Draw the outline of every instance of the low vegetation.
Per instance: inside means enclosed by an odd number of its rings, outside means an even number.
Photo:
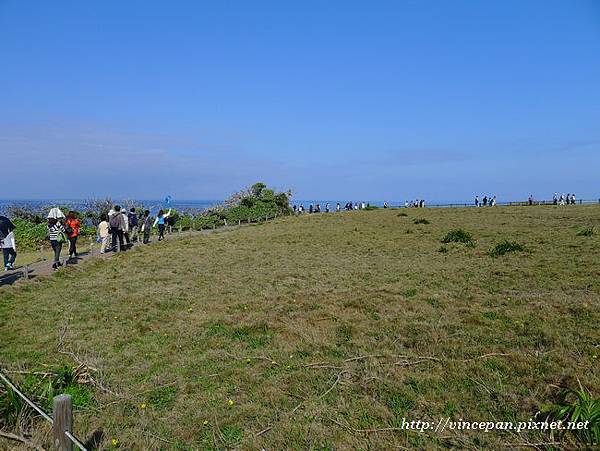
[[[462,229],[453,229],[446,234],[442,239],[442,243],[450,243],[454,242],[459,243],[470,243],[474,242],[472,233],[466,231]]]
[[[437,449],[441,448],[504,449],[518,445],[559,442],[561,449],[592,444],[596,435],[529,430],[519,433],[448,430],[442,433],[401,430],[402,420],[527,421],[531,418],[594,418],[600,386],[598,327],[600,320],[600,238],[596,233],[584,240],[573,234],[573,224],[600,224],[599,206],[564,208],[542,206],[477,209],[420,209],[419,216],[431,222],[426,228],[399,219],[392,209],[281,217],[231,230],[189,235],[139,248],[107,260],[96,258],[57,272],[50,278],[39,278],[0,289],[0,368],[21,371],[10,376],[47,408],[47,404],[31,373],[77,367],[81,361],[89,370],[92,382],[68,384],[52,390],[79,390],[74,431],[85,439],[102,429],[101,449]],[[528,258],[490,258],[487,250],[511,236],[528,250]],[[50,449],[48,425],[34,417],[28,440]],[[556,386],[580,391],[579,380],[586,394],[558,396]],[[0,448],[17,444],[0,440]],[[477,237],[478,247],[465,247]],[[3,390],[1,400],[12,395]]]
[[[593,227],[588,227],[590,228],[585,228],[577,232],[577,236],[591,236],[594,234],[594,230]]]
[[[492,247],[489,251],[489,255],[492,257],[497,257],[502,256],[508,253],[517,252],[521,252],[525,251],[525,247],[521,244],[517,242],[505,240]]]

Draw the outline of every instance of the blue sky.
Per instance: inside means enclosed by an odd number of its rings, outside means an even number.
[[[409,199],[452,200],[471,199],[474,194],[497,194],[499,199],[549,198],[554,191],[576,193],[580,198],[600,196],[600,2],[592,0],[534,1],[301,1],[155,2],[151,1],[39,2],[0,0],[0,153],[12,163],[2,173],[4,198],[95,197],[140,198],[219,199],[259,179],[282,189],[291,188],[298,199]]]

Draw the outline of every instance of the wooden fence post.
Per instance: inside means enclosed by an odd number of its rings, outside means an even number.
[[[54,446],[60,451],[73,451],[73,442],[66,436],[65,431],[72,433],[73,420],[72,413],[72,396],[63,394],[53,398],[53,426]]]
[[[25,280],[29,279],[29,269],[27,264],[23,266],[23,274]]]

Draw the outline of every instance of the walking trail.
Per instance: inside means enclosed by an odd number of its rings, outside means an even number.
[[[26,265],[18,266],[13,270],[2,273],[0,273],[0,286],[6,285],[10,285],[21,279],[32,279],[43,276],[48,276],[63,269],[54,270],[52,267],[52,261],[47,260],[33,263]],[[97,243],[93,243],[88,252],[79,253],[78,257],[71,259],[61,256],[61,261],[65,267],[79,264],[83,261],[93,258],[101,258],[108,259],[116,252],[108,252],[104,254],[100,254]],[[191,236],[212,233],[227,230],[232,230],[241,227],[240,225],[231,225],[229,226],[223,226],[216,229],[209,229],[197,231],[179,231],[173,230],[173,232],[165,235],[165,240],[169,240]],[[132,248],[143,245],[140,241],[133,243]],[[155,235],[152,236],[156,238],[147,245],[152,245],[158,242]],[[63,252],[68,252],[68,246],[63,246]]]

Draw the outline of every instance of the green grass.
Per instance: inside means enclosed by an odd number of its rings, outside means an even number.
[[[541,431],[522,432],[518,437],[500,432],[419,433],[393,430],[369,431],[397,427],[404,418],[438,420],[442,415],[474,421],[525,421],[555,400],[554,386],[578,388],[577,378],[596,399],[600,390],[598,327],[600,320],[599,235],[580,238],[572,230],[576,224],[599,225],[599,206],[550,207],[502,207],[483,209],[421,209],[418,215],[430,223],[425,227],[416,226],[391,209],[280,218],[261,226],[170,240],[103,260],[94,259],[43,278],[0,289],[0,367],[36,370],[78,365],[71,355],[55,352],[60,332],[69,321],[62,348],[100,371],[92,373],[103,386],[87,385],[91,399],[81,390],[75,413],[75,432],[85,438],[100,427],[105,431],[104,449],[110,449],[114,438],[122,449],[332,449],[456,448],[503,449],[506,443],[541,443],[550,438]],[[528,251],[493,259],[487,251],[498,243],[516,240]],[[50,449],[47,426],[38,421],[32,438]],[[451,239],[440,248],[440,238],[455,230],[467,231],[467,241]],[[26,385],[26,376],[13,375],[17,383]],[[567,435],[559,437],[567,447],[573,439]],[[0,448],[15,445],[0,440]],[[477,239],[477,247],[464,246]]]
[[[453,229],[446,233],[446,235],[441,239],[442,243],[450,243],[454,242],[459,243],[473,243],[473,235],[469,232],[462,229]]]
[[[489,251],[489,255],[492,257],[497,257],[502,256],[508,253],[517,252],[522,252],[526,250],[524,246],[517,242],[505,240],[499,243],[492,247]]]

